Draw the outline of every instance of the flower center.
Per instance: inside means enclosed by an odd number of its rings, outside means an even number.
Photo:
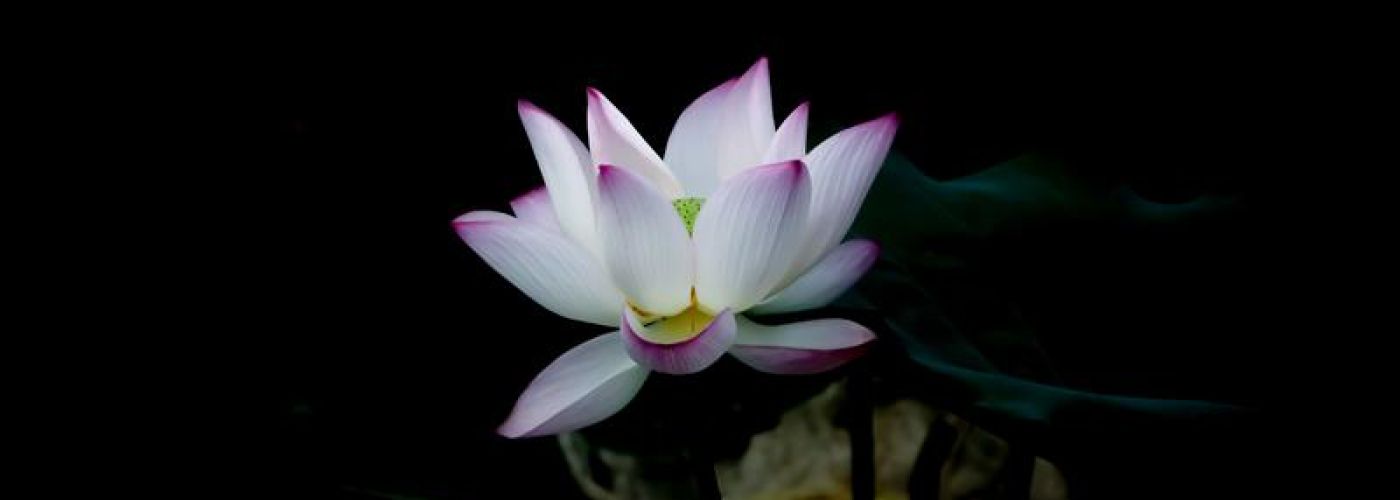
[[[683,222],[688,233],[693,234],[693,226],[700,210],[704,203],[705,199],[701,197],[684,197],[673,200],[673,205]]]
[[[702,311],[697,306],[693,305],[676,315],[660,319],[648,325],[645,337],[650,341],[661,344],[672,344],[689,340],[702,331],[710,324],[714,317]]]

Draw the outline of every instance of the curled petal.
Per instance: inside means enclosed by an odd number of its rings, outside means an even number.
[[[619,166],[636,172],[672,199],[684,196],[680,184],[662,160],[651,148],[626,117],[598,90],[589,87],[587,124],[590,150],[593,156],[594,164]]]
[[[805,253],[798,263],[798,271],[813,263],[842,240],[857,214],[872,183],[892,143],[897,126],[897,118],[891,114],[844,130],[815,147],[805,158],[812,177],[812,210],[809,216],[808,235]]]
[[[807,130],[809,103],[803,102],[796,108],[792,112],[779,127],[773,138],[761,163],[771,163],[785,160],[800,159],[805,155],[806,151]]]
[[[530,223],[558,232],[562,232],[553,204],[546,187],[540,186],[514,199],[510,203],[512,211],[519,220]]]
[[[717,162],[721,181],[762,163],[762,158],[771,143],[775,131],[774,126],[768,60],[761,57],[749,70],[736,81],[726,104],[724,129]]]
[[[619,332],[610,332],[583,343],[567,352],[553,362],[534,379],[520,397],[508,419],[497,430],[502,436],[513,438],[540,436],[560,433],[578,429],[596,423],[618,412],[636,395],[648,375],[648,371],[634,362],[624,351]]]
[[[700,212],[695,224],[696,272],[695,292],[698,302],[710,310],[729,308],[741,311],[762,300],[786,275],[800,244],[810,200],[810,183],[803,163],[796,160],[750,169],[724,182]]]
[[[618,167],[603,165],[599,167],[598,189],[599,193],[598,218],[604,262],[615,284],[635,305],[644,309],[648,314],[666,316],[678,313],[689,306],[693,267],[691,240],[680,217],[669,200],[639,175]]]
[[[722,180],[750,168],[767,163],[762,160],[773,141],[774,130],[767,58],[761,58],[743,75],[722,84],[698,98],[680,116],[667,141],[665,160],[675,173],[689,196],[708,197]],[[801,155],[779,158],[779,160],[798,159]]]
[[[616,308],[624,303],[622,295],[611,285],[606,273],[593,257],[574,241],[559,233],[497,212],[475,211],[457,218],[453,223],[458,234],[485,262],[533,300],[554,313],[567,318],[602,325],[613,326],[617,324]]]
[[[665,149],[665,162],[673,171],[688,196],[708,197],[719,183],[718,163],[721,149],[726,145],[729,128],[725,126],[728,113],[729,96],[737,80],[731,80],[704,94],[683,111],[672,130]]]
[[[520,100],[517,109],[540,170],[556,220],[565,233],[596,255],[600,249],[594,222],[593,194],[594,170],[589,152],[575,134],[555,118],[527,101]]]
[[[778,374],[806,374],[817,373],[833,369],[863,354],[875,336],[870,330],[852,321],[841,319],[824,319],[768,326],[758,324],[740,316],[737,320],[739,333],[730,353],[742,362],[760,371]]]
[[[855,283],[872,266],[879,254],[879,246],[868,240],[851,240],[834,249],[789,285],[749,311],[758,314],[767,314],[808,310],[827,305]]]
[[[736,336],[735,316],[728,310],[723,311],[712,319],[700,332],[684,340],[666,343],[658,340],[666,335],[654,331],[641,320],[631,308],[624,308],[621,332],[627,352],[637,363],[662,373],[673,374],[687,374],[699,372],[717,361],[732,345]]]

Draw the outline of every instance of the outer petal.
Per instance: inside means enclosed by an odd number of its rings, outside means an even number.
[[[599,247],[594,220],[593,197],[594,169],[589,153],[580,140],[566,127],[552,116],[522,99],[518,104],[518,112],[532,147],[559,224],[565,233],[596,254]]]
[[[603,259],[615,284],[633,304],[644,309],[648,314],[667,316],[680,312],[689,306],[693,271],[693,263],[691,242],[681,219],[668,199],[642,177],[628,170],[603,164],[599,167],[598,188],[599,193],[598,214],[599,232],[603,242]]]
[[[811,172],[813,191],[811,212],[809,216],[808,235],[804,256],[799,261],[797,272],[814,262],[843,239],[858,211],[872,182],[892,143],[897,126],[897,119],[893,113],[842,131],[815,147],[805,158]]]
[[[518,400],[509,418],[497,429],[501,435],[512,438],[548,435],[575,430],[603,420],[621,410],[638,392],[649,372],[634,362],[625,354],[619,332],[610,332],[583,343],[559,357],[534,379]]]
[[[638,363],[661,373],[674,374],[689,374],[699,372],[717,361],[734,343],[736,335],[735,315],[728,310],[722,311],[701,332],[686,340],[673,343],[661,343],[650,340],[656,336],[649,333],[646,326],[631,308],[624,308],[621,332],[628,355]]]
[[[730,113],[728,107],[730,94],[738,79],[724,83],[701,96],[682,112],[668,139],[665,152],[665,163],[675,172],[687,195],[707,198],[719,183],[718,164],[721,150],[727,142],[726,135],[731,129],[725,126]]]
[[[711,311],[729,308],[741,311],[760,301],[785,277],[800,242],[810,199],[810,184],[806,170],[801,161],[790,161],[751,169],[725,182],[701,210],[694,227],[694,238],[696,249],[696,296],[702,306]]]
[[[879,253],[879,246],[868,240],[851,240],[837,247],[788,286],[748,311],[752,313],[762,314],[801,311],[825,306],[854,284],[874,263]]]
[[[721,181],[752,167],[762,165],[762,158],[771,143],[774,132],[774,127],[768,62],[766,58],[760,58],[736,83],[730,94],[726,112],[726,122],[718,160],[719,174]]]
[[[605,164],[623,167],[639,173],[671,199],[681,197],[683,192],[679,183],[667,167],[622,113],[598,90],[589,87],[587,124],[589,137],[589,144],[595,164]]]
[[[802,158],[806,152],[809,106],[809,102],[803,102],[786,118],[775,134],[762,161],[764,163],[771,163],[785,160],[798,159]]]
[[[617,324],[616,309],[624,304],[623,297],[611,284],[604,270],[588,252],[564,235],[498,212],[475,211],[454,219],[454,227],[463,240],[489,265],[524,293],[545,308],[563,317],[596,324],[613,326]]]
[[[775,326],[760,325],[740,316],[737,320],[739,331],[735,344],[730,351],[737,359],[760,371],[779,374],[811,374],[833,369],[863,354],[875,336],[866,328],[856,323],[842,319],[824,319],[792,323]]]
[[[519,220],[537,225],[558,232],[562,232],[553,204],[546,187],[540,186],[516,198],[510,202],[512,211]]]

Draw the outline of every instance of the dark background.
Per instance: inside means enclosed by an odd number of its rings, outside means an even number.
[[[1279,106],[1280,50],[1260,40],[1124,26],[1099,33],[1035,23],[963,26],[955,19],[877,26],[852,19],[861,29],[790,26],[780,31],[739,24],[696,30],[569,28],[516,18],[470,19],[459,24],[441,19],[408,23],[323,21],[224,33],[185,56],[202,68],[189,112],[209,118],[188,124],[213,140],[196,158],[211,166],[185,177],[186,196],[208,209],[191,224],[220,226],[199,244],[215,250],[201,268],[233,285],[208,300],[219,303],[192,363],[225,362],[237,368],[220,376],[231,395],[215,410],[237,416],[200,447],[230,447],[218,468],[233,473],[213,486],[269,496],[369,498],[379,491],[434,498],[573,498],[579,495],[553,439],[509,441],[493,433],[529,380],[556,356],[601,329],[560,319],[535,305],[482,263],[451,231],[450,219],[473,209],[506,210],[509,199],[542,183],[514,109],[516,98],[529,99],[583,134],[585,86],[597,86],[618,105],[659,152],[675,118],[692,99],[767,55],[771,63],[776,121],[805,99],[813,102],[813,127],[848,126],[895,110],[903,118],[895,146],[936,179],[956,178],[1030,151],[1056,155],[1096,182],[1123,182],[1151,201],[1182,202],[1204,195],[1243,197],[1252,209],[1220,234],[1234,235],[1219,247],[1157,235],[1170,248],[1192,249],[1189,263],[1139,266],[1156,271],[1126,279],[1111,267],[1085,267],[1054,302],[1038,304],[1068,360],[1081,362],[1080,379],[1160,397],[1194,397],[1272,408],[1283,363],[1256,306],[1286,292],[1268,271],[1279,257],[1268,252],[1281,223],[1269,210],[1265,188],[1277,164],[1261,160],[1262,151],[1278,142],[1279,118],[1297,109]],[[1129,332],[1113,335],[1117,319],[1161,318],[1154,331],[1183,330],[1180,340],[1137,344]],[[1109,283],[1140,283],[1132,302],[1102,288]],[[1008,286],[1041,289],[1031,274]]]

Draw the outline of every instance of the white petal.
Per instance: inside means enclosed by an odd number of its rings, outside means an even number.
[[[624,304],[623,297],[611,284],[606,273],[594,258],[578,244],[561,234],[498,212],[479,211],[466,214],[454,220],[454,227],[463,240],[490,266],[533,300],[554,313],[567,318],[601,325],[614,326],[618,325],[617,308]]]
[[[623,114],[598,90],[589,87],[587,124],[589,137],[589,144],[595,164],[604,164],[622,167],[634,171],[652,183],[670,199],[684,196],[679,183],[667,167]]]
[[[497,429],[501,435],[512,438],[548,435],[575,430],[598,422],[618,412],[638,393],[649,372],[634,362],[625,352],[619,332],[612,332],[592,339],[568,351],[552,363],[535,378],[519,398],[509,418]]]
[[[837,247],[788,286],[749,311],[758,314],[766,314],[807,310],[825,306],[854,284],[874,263],[879,253],[879,246],[868,240],[851,240]]]
[[[835,368],[863,354],[875,336],[870,330],[856,323],[842,319],[824,319],[769,326],[757,324],[743,317],[736,319],[739,330],[738,337],[730,351],[737,359],[760,371],[781,374],[807,374],[825,371]]]
[[[801,161],[789,161],[748,170],[723,183],[701,209],[694,227],[696,255],[696,297],[706,310],[713,311],[729,308],[741,311],[763,299],[785,276],[800,242],[810,198],[810,184],[806,170]]]
[[[805,158],[812,177],[812,209],[809,215],[808,234],[803,256],[798,262],[798,271],[814,262],[843,239],[860,208],[868,191],[892,143],[897,126],[896,116],[892,114],[843,130],[815,147]]]
[[[631,308],[624,308],[621,331],[627,353],[636,362],[658,372],[679,375],[696,373],[713,364],[733,345],[736,337],[735,315],[728,310],[721,311],[695,336],[679,342],[665,343],[654,341],[655,336],[648,332],[648,328]]]
[[[730,80],[701,96],[682,112],[668,139],[665,152],[665,162],[679,179],[687,196],[708,197],[719,183],[718,165],[720,150],[725,142],[726,133],[729,129],[725,126],[730,94],[737,80]]]
[[[547,188],[541,186],[514,199],[510,203],[512,211],[519,220],[538,225],[556,232],[562,232],[553,204],[549,196]]]
[[[719,177],[722,181],[747,169],[763,164],[762,159],[772,140],[774,127],[768,62],[766,58],[760,58],[736,83],[730,93],[725,113],[725,122],[720,145],[718,163]]]
[[[793,159],[800,159],[806,154],[809,103],[803,102],[796,108],[792,112],[779,127],[773,138],[761,163],[771,163]]]
[[[652,315],[670,316],[689,307],[694,264],[690,239],[682,221],[669,200],[643,178],[629,170],[603,164],[599,169],[598,185],[599,199],[597,216],[605,264],[615,284],[632,303]]]
[[[522,99],[518,104],[518,112],[532,147],[558,221],[564,232],[597,256],[599,247],[594,220],[594,209],[592,205],[594,169],[590,155],[580,140],[566,127],[552,116]]]

